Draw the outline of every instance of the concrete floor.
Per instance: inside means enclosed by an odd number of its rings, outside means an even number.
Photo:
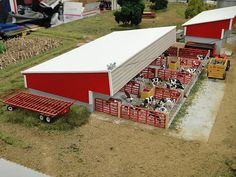
[[[194,100],[192,105],[188,108],[187,113],[178,126],[178,131],[176,132],[171,132],[170,134],[174,136],[188,140],[197,140],[207,142],[211,132],[211,130],[215,122],[216,116],[222,99],[224,95],[225,83],[224,81],[220,80],[209,79],[205,79],[201,89],[200,90]]]

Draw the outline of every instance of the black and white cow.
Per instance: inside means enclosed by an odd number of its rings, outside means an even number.
[[[184,89],[184,88],[183,84],[179,83],[177,83],[171,82],[173,83],[169,82],[167,82],[165,83],[166,87],[166,88],[170,88],[179,89]]]
[[[172,85],[176,85],[177,84],[181,85],[183,84],[179,81],[181,80],[170,78],[169,81]]]
[[[167,98],[164,98],[160,99],[158,103],[159,105],[163,105],[167,103],[175,103],[176,100],[175,99]]]
[[[167,98],[162,98],[158,103],[158,105],[160,105],[170,109],[173,108],[176,101],[175,99]]]
[[[125,92],[126,97],[126,101],[130,103],[133,101],[133,97],[131,97],[130,93],[125,90],[124,92]]]
[[[205,57],[202,55],[197,55],[197,59],[200,60],[204,60]]]
[[[181,72],[182,72],[186,73],[191,74],[199,73],[201,71],[198,71],[198,70],[194,68],[190,68],[184,69],[182,67]]]
[[[151,96],[149,97],[144,99],[143,103],[141,105],[142,107],[146,107],[152,104],[154,103],[152,102],[156,102],[156,100],[155,96]]]
[[[144,82],[144,78],[145,79],[143,74],[141,73],[137,75],[133,78],[134,81],[143,82]]]
[[[166,65],[162,65],[161,64],[160,69],[166,69]]]
[[[167,108],[164,106],[157,104],[155,108],[155,111],[166,112],[167,112]]]
[[[155,86],[162,82],[162,79],[159,77],[155,77],[150,79],[153,85]]]
[[[174,86],[173,84],[171,88],[177,89],[181,89],[184,90],[186,88],[182,85],[184,84],[174,84]]]

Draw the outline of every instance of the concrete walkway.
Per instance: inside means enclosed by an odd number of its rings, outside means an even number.
[[[178,131],[169,133],[173,136],[181,138],[188,140],[195,140],[207,142],[209,137],[216,118],[217,112],[224,94],[225,84],[225,82],[221,80],[207,79],[205,79],[202,86],[196,96],[194,100],[192,105],[188,108],[187,113],[178,127]]]

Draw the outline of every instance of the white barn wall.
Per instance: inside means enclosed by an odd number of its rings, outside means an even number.
[[[170,31],[170,32],[163,36],[159,39],[131,58],[131,59],[124,63],[113,71],[111,73],[112,77],[113,95],[116,93],[127,83],[140,72],[159,56],[167,49],[176,42],[176,31],[175,27],[174,29]]]

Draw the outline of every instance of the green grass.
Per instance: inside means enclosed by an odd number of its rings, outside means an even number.
[[[196,94],[200,89],[202,86],[202,82],[203,84],[204,79],[206,79],[206,73],[204,72],[202,72],[199,77],[199,78],[196,82],[194,86],[192,88],[188,96],[183,104],[180,109],[176,116],[172,122],[170,126],[171,129],[176,129],[177,125],[179,124],[181,120],[187,113],[188,108],[192,105],[194,98],[195,100]]]
[[[66,114],[62,116],[57,118],[51,123],[42,122],[38,119],[39,115],[40,114],[27,110],[18,108],[11,112],[6,111],[6,107],[1,108],[2,114],[0,121],[8,123],[16,124],[20,124],[26,127],[37,127],[42,130],[50,131],[54,130],[61,131],[66,131],[71,130],[84,124],[88,122],[89,116],[89,114],[85,107],[83,107],[73,106],[70,111]]]
[[[235,34],[236,34],[236,25],[235,23],[232,33]]]
[[[0,132],[0,141],[1,141],[9,145],[12,145],[13,147],[17,147],[25,149],[30,148],[31,146],[23,141],[19,139],[12,136],[10,136],[2,132]]]
[[[4,53],[6,50],[6,45],[5,47],[4,43],[0,42],[0,54]]]

